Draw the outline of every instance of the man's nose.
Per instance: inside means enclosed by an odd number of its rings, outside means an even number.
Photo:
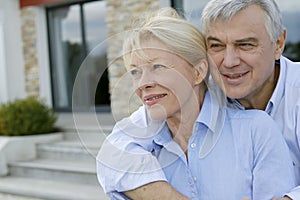
[[[227,46],[224,54],[224,66],[229,68],[234,67],[240,64],[240,59],[239,50],[235,48],[232,46]]]

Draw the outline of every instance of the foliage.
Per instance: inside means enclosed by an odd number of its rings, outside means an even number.
[[[300,62],[300,42],[296,42],[292,43],[293,42],[287,42],[285,46],[284,54],[282,55],[284,55],[290,59],[291,60],[295,62]]]
[[[32,135],[53,132],[57,130],[54,125],[57,119],[57,117],[52,109],[48,107],[45,103],[38,99],[33,97],[29,97],[25,99],[20,99],[1,105],[0,110],[0,135],[11,136]]]

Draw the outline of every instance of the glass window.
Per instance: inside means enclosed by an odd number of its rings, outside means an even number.
[[[110,97],[108,91],[108,83],[106,55],[106,43],[101,44],[106,38],[106,27],[104,19],[106,1],[88,1],[75,4],[63,5],[56,7],[52,7],[47,9],[51,67],[52,85],[54,108],[59,111],[71,111],[72,107],[72,97],[75,80],[81,83],[78,88],[80,92],[76,97],[76,102],[80,102],[81,107],[85,111],[91,110],[94,106],[107,109],[110,103]],[[79,69],[83,66],[83,62],[88,63],[88,67],[79,74]]]

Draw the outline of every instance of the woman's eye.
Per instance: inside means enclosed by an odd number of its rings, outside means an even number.
[[[139,70],[135,69],[131,69],[133,70],[130,70],[130,74],[134,77],[138,76],[139,74]]]
[[[153,66],[154,69],[159,69],[166,68],[166,66],[158,64],[156,64],[154,65]]]

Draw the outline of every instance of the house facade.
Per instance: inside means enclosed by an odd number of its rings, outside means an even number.
[[[134,110],[140,103],[130,88],[131,84],[122,62],[122,42],[131,26],[132,19],[141,16],[148,10],[156,10],[161,7],[170,6],[184,12],[187,19],[200,28],[200,17],[202,8],[209,0],[79,0],[0,0],[0,104],[19,98],[23,98],[27,96],[35,96],[41,98],[58,112],[89,112],[93,111],[102,112],[112,112],[120,116],[125,116]],[[286,49],[284,54],[292,60],[300,61],[300,21],[295,19],[300,18],[300,1],[296,0],[285,1],[281,0],[276,0],[281,8],[287,31],[287,42]]]

